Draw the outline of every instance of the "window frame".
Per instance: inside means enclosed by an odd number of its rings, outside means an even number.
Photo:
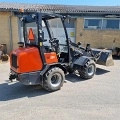
[[[90,18],[86,17],[85,19],[84,17],[84,21],[83,28],[84,30],[120,30],[120,22],[120,18],[99,18],[101,17],[97,18],[92,17],[94,18]],[[99,28],[94,29],[90,28],[85,28],[85,22],[86,18],[87,20],[94,19],[92,20],[97,19],[101,20],[101,27]],[[111,28],[103,28],[103,25],[105,19],[106,21],[109,20],[118,20],[119,22],[119,27],[118,25],[119,28],[117,29],[116,27],[115,29]]]
[[[103,19],[102,29],[109,30],[119,30],[120,28],[120,19]],[[110,21],[111,20],[115,21],[115,20],[119,22],[117,27],[119,28],[111,28],[113,27],[109,28],[107,27],[108,21]],[[104,29],[103,23],[104,25],[104,21],[106,21],[106,25]]]
[[[84,24],[83,28],[86,29],[94,30],[99,29],[101,29],[102,23],[102,19],[100,18],[84,18]],[[100,20],[101,21],[101,25],[100,28],[95,28],[97,29],[91,28],[85,28],[85,20]]]

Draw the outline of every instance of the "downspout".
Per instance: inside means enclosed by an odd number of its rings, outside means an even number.
[[[10,38],[9,36],[10,44],[10,51],[14,50],[13,49],[13,43],[12,30],[12,20],[11,19],[13,15],[12,10],[8,19],[9,30],[9,34]]]

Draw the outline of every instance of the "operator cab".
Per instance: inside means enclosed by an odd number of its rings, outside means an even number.
[[[23,21],[23,30],[24,42],[24,46],[27,47],[31,46],[38,47],[39,51],[45,53],[54,52],[56,53],[58,57],[58,61],[61,62],[65,62],[69,63],[69,42],[66,28],[64,24],[65,17],[61,16],[61,15],[42,13],[40,14],[36,13],[38,14],[34,14],[21,18],[21,21]],[[64,34],[62,36],[62,41],[56,38],[56,35],[53,34],[54,29],[51,29],[54,27],[55,29],[55,26],[52,26],[52,22],[53,24],[56,18],[58,22],[59,20],[59,24],[61,27],[60,31],[59,30],[57,34],[61,31],[64,31]],[[61,42],[65,41],[64,42],[64,43]],[[66,49],[65,51],[63,50]]]

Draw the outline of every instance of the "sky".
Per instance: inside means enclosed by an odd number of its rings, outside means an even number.
[[[70,5],[83,5],[98,6],[120,6],[120,0],[0,0],[0,2],[10,2],[25,3],[29,3],[34,4],[32,3],[37,4],[35,3],[44,4],[55,4]]]

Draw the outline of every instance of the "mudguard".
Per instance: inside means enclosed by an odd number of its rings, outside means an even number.
[[[82,56],[80,57],[73,62],[73,68],[82,67],[86,65],[87,62],[91,60],[91,58],[87,56]],[[79,69],[81,68],[77,68]]]

